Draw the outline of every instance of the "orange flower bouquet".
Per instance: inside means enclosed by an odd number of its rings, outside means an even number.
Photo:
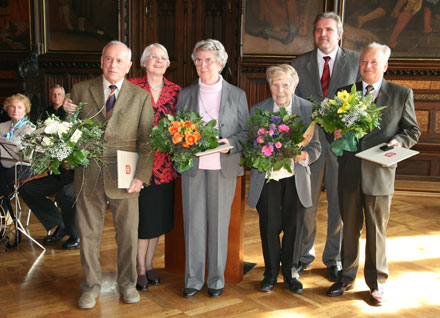
[[[218,130],[215,128],[216,124],[216,120],[205,123],[199,113],[180,111],[174,116],[169,114],[158,122],[157,126],[153,128],[151,136],[153,149],[163,153],[169,153],[175,165],[176,169],[179,173],[183,173],[193,167],[193,157],[195,153],[218,147]]]

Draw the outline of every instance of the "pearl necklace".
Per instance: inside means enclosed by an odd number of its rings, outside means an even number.
[[[164,86],[164,82],[162,80],[162,82],[159,86],[155,87],[152,87],[150,84],[150,88],[152,91],[156,91],[160,89]]]

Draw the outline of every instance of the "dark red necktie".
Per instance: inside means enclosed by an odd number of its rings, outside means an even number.
[[[106,102],[106,119],[109,120],[111,116],[112,111],[116,100],[115,92],[117,87],[116,85],[110,85],[109,87],[111,90],[111,92]]]
[[[323,71],[321,79],[321,84],[323,96],[324,98],[327,97],[330,79],[330,71],[329,64],[330,56],[327,56],[323,57],[325,61],[323,69]]]

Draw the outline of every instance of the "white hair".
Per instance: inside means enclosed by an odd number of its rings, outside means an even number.
[[[124,43],[120,41],[116,40],[113,40],[106,44],[102,50],[102,56],[104,56],[104,53],[107,48],[112,45],[121,45],[125,47],[127,49],[128,53],[128,61],[131,61],[132,56],[132,52],[130,48]]]
[[[152,49],[155,47],[157,47],[163,50],[167,59],[167,67],[169,67],[170,63],[169,56],[166,48],[161,44],[157,43],[153,43],[153,44],[148,45],[144,50],[141,56],[140,60],[140,64],[143,68],[145,62],[147,58],[150,54],[151,49]]]
[[[391,54],[391,50],[387,45],[378,43],[376,42],[371,42],[364,50],[371,48],[378,48],[383,52],[385,60],[385,63],[389,61],[388,60]]]

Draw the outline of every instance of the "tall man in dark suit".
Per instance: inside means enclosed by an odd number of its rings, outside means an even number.
[[[124,303],[134,303],[139,301],[140,297],[135,287],[137,278],[136,265],[138,218],[138,193],[144,183],[148,183],[152,172],[153,159],[150,155],[150,141],[149,137],[153,124],[153,112],[149,93],[124,79],[131,66],[131,51],[123,42],[113,41],[104,46],[101,58],[101,65],[103,76],[76,84],[71,90],[71,100],[66,100],[63,107],[69,112],[73,112],[79,102],[87,102],[81,110],[79,117],[107,123],[103,140],[105,146],[103,156],[104,165],[102,167],[92,161],[88,167],[75,168],[74,188],[77,195],[77,214],[81,243],[81,259],[85,278],[82,284],[83,293],[77,305],[84,310],[94,307],[101,288],[102,274],[99,258],[100,241],[107,205],[107,201],[112,212],[118,248],[118,274],[117,281]],[[128,189],[118,189],[116,150],[137,152],[139,156],[133,181]]]
[[[345,86],[360,79],[358,71],[359,59],[359,54],[339,47],[338,42],[342,36],[343,30],[340,17],[332,12],[327,12],[318,15],[314,22],[314,38],[317,49],[299,56],[293,60],[292,66],[297,70],[300,80],[295,93],[299,96],[307,99],[311,98],[320,102],[326,97],[333,98],[338,88]],[[328,220],[327,237],[323,255],[323,262],[329,270],[331,280],[337,280],[338,271],[341,267],[340,254],[340,248],[342,240],[342,224],[340,214],[337,189],[338,169],[337,159],[330,149],[322,128],[318,127],[322,150],[320,158],[310,166],[311,172],[311,185],[313,205],[305,210],[305,217],[302,238],[295,254],[299,257],[298,273],[309,266],[315,258],[314,243],[316,232],[316,217],[322,183],[325,183],[328,205]]]
[[[351,288],[357,274],[359,263],[359,242],[365,217],[366,229],[366,251],[364,275],[367,284],[371,291],[370,300],[373,305],[379,305],[383,302],[384,291],[383,286],[388,277],[388,269],[386,257],[386,229],[390,214],[390,209],[394,186],[395,172],[397,165],[385,167],[375,163],[355,157],[356,153],[344,151],[343,155],[339,160],[339,193],[342,217],[344,224],[344,235],[342,245],[342,274],[338,282],[334,283],[327,291],[327,296],[340,296],[347,290]],[[386,81],[383,77],[391,51],[388,46],[372,43],[363,51],[360,61],[360,73],[363,81],[356,83],[357,90],[364,93],[371,92],[376,97],[375,102],[378,106],[388,106],[383,111],[380,127],[365,135],[359,142],[357,152],[365,150],[384,142],[391,146],[410,148],[417,142],[421,133],[417,123],[414,107],[413,93],[411,89],[395,84]],[[336,139],[341,137],[340,130],[334,132]],[[343,88],[349,90],[350,86]]]

